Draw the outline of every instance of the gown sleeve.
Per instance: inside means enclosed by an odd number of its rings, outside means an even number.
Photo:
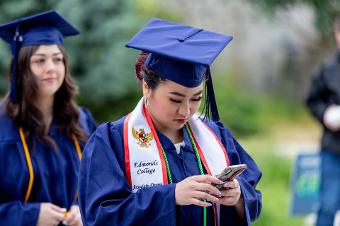
[[[174,184],[144,188],[133,194],[125,176],[124,155],[122,133],[118,131],[113,123],[106,123],[98,128],[95,133],[91,136],[85,148],[83,158],[81,162],[79,182],[79,205],[84,225],[102,225],[100,226],[111,225],[176,225],[175,188]]]
[[[0,213],[1,225],[19,225],[32,226],[36,226],[37,221],[38,219],[40,208],[40,203],[28,203],[24,204],[20,201],[10,201],[12,202],[1,203],[0,206]]]
[[[19,170],[13,170],[13,167],[20,167],[20,164],[13,162],[18,160],[15,158],[10,158],[7,152],[15,152],[17,148],[17,143],[0,141],[0,158],[2,162],[0,165],[0,225],[20,225],[35,226],[38,219],[40,208],[40,203],[22,203],[24,202],[17,197],[23,197],[24,195],[26,186],[24,186],[23,181],[26,181],[23,179],[24,175],[13,175]],[[11,179],[15,176],[16,180]],[[15,183],[10,183],[9,181],[13,181]]]
[[[260,170],[253,159],[249,155],[242,147],[232,136],[230,132],[221,124],[218,123],[222,139],[222,143],[225,145],[231,165],[240,164],[247,164],[247,168],[237,179],[240,185],[244,205],[245,219],[243,219],[243,222],[237,222],[238,220],[235,209],[230,209],[225,206],[221,206],[221,222],[228,222],[228,225],[245,225],[250,226],[252,221],[256,220],[259,216],[261,211],[262,205],[262,194],[256,187],[262,175]],[[235,217],[230,218],[225,216],[235,215]],[[230,223],[231,219],[236,222],[234,224]]]

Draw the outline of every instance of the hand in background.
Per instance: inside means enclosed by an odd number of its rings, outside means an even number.
[[[340,130],[340,106],[334,105],[330,105],[326,110],[324,114],[324,120],[323,120],[326,127],[330,130],[334,132]]]
[[[40,206],[40,210],[37,223],[37,226],[52,226],[57,225],[65,219],[64,212],[67,210],[64,208],[62,208],[51,203],[41,203]]]
[[[70,209],[67,213],[66,218],[62,223],[68,226],[81,226],[83,225],[82,222],[79,207],[78,205],[72,205]]]

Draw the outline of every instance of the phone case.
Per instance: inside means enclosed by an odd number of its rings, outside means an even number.
[[[216,176],[218,179],[224,182],[231,181],[233,180],[244,171],[247,167],[247,165],[245,164],[240,164],[238,165],[234,165],[226,167],[220,174]],[[220,190],[224,189],[223,184],[215,185],[215,187],[219,189]]]

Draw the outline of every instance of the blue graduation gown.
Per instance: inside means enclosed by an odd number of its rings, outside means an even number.
[[[65,132],[59,130],[56,123],[52,122],[51,128],[49,134],[54,140],[58,147],[56,151],[49,145],[33,138],[31,140],[26,138],[29,148],[34,174],[33,187],[28,202],[24,204],[24,198],[27,190],[29,179],[29,172],[18,128],[13,123],[11,119],[0,110],[0,192],[0,226],[15,225],[35,226],[37,222],[40,209],[40,202],[49,202],[67,209],[73,204],[78,204],[75,200],[75,194],[77,190],[77,181],[79,169],[79,161],[73,140],[67,137]],[[96,128],[95,122],[89,111],[85,109],[81,109],[80,120],[80,126],[90,135]],[[82,149],[86,145],[79,143]],[[32,147],[32,140],[35,142]]]
[[[90,138],[85,148],[83,158],[81,162],[79,180],[79,204],[84,224],[89,226],[96,225],[106,226],[125,225],[159,225],[163,226],[188,225],[203,225],[203,208],[194,205],[186,206],[179,206],[175,204],[175,184],[192,175],[200,175],[194,151],[187,133],[183,130],[185,146],[181,148],[181,153],[177,154],[171,141],[165,136],[158,132],[158,136],[167,156],[174,184],[150,187],[139,190],[133,194],[125,176],[125,170],[123,140],[123,131],[124,117],[118,121],[101,125]],[[231,164],[247,163],[248,168],[238,179],[241,187],[246,217],[241,223],[234,207],[221,206],[221,225],[248,225],[259,216],[262,204],[262,194],[255,188],[262,175],[256,164],[231,135],[221,123],[209,122],[207,124],[221,140],[227,150]],[[207,225],[214,226],[213,208],[208,206]]]

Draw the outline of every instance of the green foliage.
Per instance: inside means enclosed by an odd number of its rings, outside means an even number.
[[[244,136],[253,134],[258,132],[261,128],[260,110],[256,98],[245,94],[239,91],[232,89],[217,89],[216,93],[221,121],[223,121],[227,127],[228,127],[232,130],[234,134]]]
[[[230,77],[215,75],[214,83],[215,89],[215,93],[219,112],[221,121],[232,131],[234,135],[239,136],[244,136],[253,135],[258,132],[263,130],[263,124],[261,112],[263,108],[263,102],[260,97],[248,93],[240,87],[236,86]]]
[[[215,80],[214,84],[219,113],[221,120],[237,137],[255,135],[258,133],[264,133],[269,131],[272,124],[283,119],[292,120],[297,119],[301,120],[301,117],[305,117],[305,109],[302,103],[292,102],[281,97],[269,96],[264,95],[258,92],[248,90],[241,85],[237,85],[230,77],[215,75]]]
[[[73,1],[61,1],[57,7],[66,17],[75,22],[82,32],[81,36],[69,41],[70,49],[74,50],[69,52],[73,67],[73,74],[79,82],[84,96],[81,100],[86,104],[96,105],[108,102],[115,102],[125,96],[127,96],[136,88],[136,84],[134,80],[134,67],[133,65],[137,51],[128,51],[123,47],[127,41],[137,29],[142,25],[134,13],[134,8],[130,1],[120,0],[104,0],[99,3],[91,0],[85,3],[80,0]]]

